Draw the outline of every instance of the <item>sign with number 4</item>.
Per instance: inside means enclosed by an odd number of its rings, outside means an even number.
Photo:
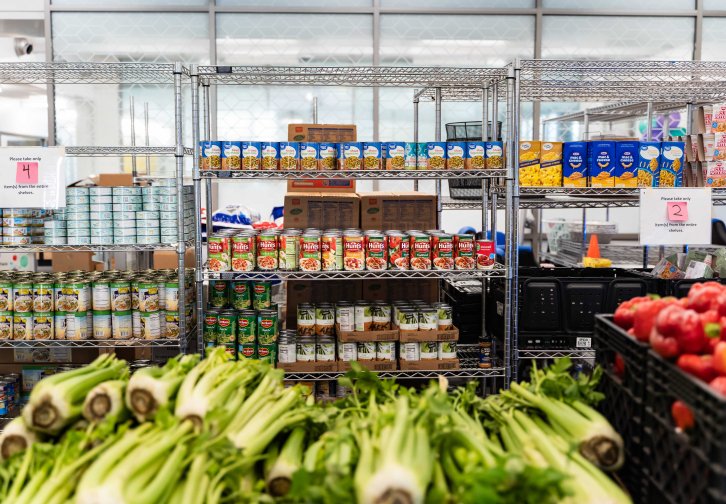
[[[63,162],[65,155],[65,147],[2,147],[0,153],[1,173],[5,174],[0,185],[0,200],[3,208],[60,208],[65,207],[65,195],[66,183]]]

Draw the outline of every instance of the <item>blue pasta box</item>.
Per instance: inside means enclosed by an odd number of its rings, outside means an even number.
[[[563,186],[568,187],[587,187],[588,181],[588,153],[587,142],[565,142],[563,146]]]
[[[635,141],[618,141],[616,144],[616,161],[614,173],[614,186],[620,188],[637,188],[638,182],[638,168],[639,142]]]
[[[590,187],[614,187],[615,154],[615,141],[590,141],[588,144],[590,161],[588,166],[590,183]]]
[[[684,142],[661,142],[661,148],[659,166],[658,187],[683,187],[683,169],[685,162],[685,146]]]
[[[659,168],[660,164],[661,142],[640,142],[639,147],[637,185],[639,187],[658,187]]]

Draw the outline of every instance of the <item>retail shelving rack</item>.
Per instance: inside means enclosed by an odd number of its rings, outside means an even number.
[[[176,162],[175,176],[178,193],[182,195],[184,156],[193,154],[193,149],[183,147],[182,84],[188,77],[188,70],[180,63],[59,63],[0,63],[0,84],[43,84],[48,85],[51,97],[55,85],[64,84],[118,85],[125,84],[167,85],[173,88],[175,145],[168,146],[65,146],[65,155],[71,157],[174,157]],[[185,317],[180,317],[180,337],[175,339],[83,340],[34,340],[28,341],[0,340],[0,348],[47,348],[51,347],[74,348],[157,348],[172,352],[188,352],[191,335],[196,334],[194,327],[187,327]],[[0,252],[90,252],[103,253],[126,252],[131,253],[161,250],[174,250],[178,253],[179,275],[179,299],[184,300],[184,255],[187,246],[191,246],[193,241],[184,236],[182,198],[178,209],[178,242],[146,245],[54,245],[0,246]]]
[[[649,138],[653,111],[685,108],[687,112],[687,125],[691,128],[694,105],[700,103],[711,103],[726,100],[726,62],[674,61],[593,61],[571,60],[516,60],[507,67],[515,76],[514,122],[519,125],[521,101],[538,102],[572,102],[605,103],[601,106],[561,118],[572,120],[582,117],[586,127],[590,120],[603,120],[616,114],[620,117],[646,115]],[[516,213],[520,208],[547,209],[555,208],[634,207],[639,205],[639,189],[542,187],[530,188],[518,186],[518,174],[516,169],[514,174],[513,206],[506,205],[508,211]],[[590,350],[566,351],[518,350],[515,337],[513,353],[515,374],[520,359],[551,358],[567,355],[590,358]],[[726,204],[724,189],[713,189],[714,204]],[[519,129],[514,129],[512,145],[519,145]],[[502,192],[502,187],[493,187],[493,193]]]
[[[393,67],[285,67],[263,66],[191,66],[190,71],[192,86],[192,105],[194,152],[194,183],[197,212],[201,209],[203,179],[208,211],[212,209],[212,183],[223,180],[227,183],[248,179],[331,178],[413,180],[416,187],[418,180],[435,180],[439,197],[441,190],[441,179],[461,177],[489,180],[503,179],[507,181],[505,194],[508,202],[512,196],[515,160],[510,158],[506,169],[465,171],[437,170],[296,171],[241,171],[232,173],[217,171],[201,171],[199,164],[199,140],[210,140],[210,87],[221,85],[322,86],[412,88],[422,95],[431,96],[436,105],[435,141],[441,141],[441,102],[448,100],[461,100],[463,95],[485,97],[481,90],[495,85],[501,86],[508,99],[509,132],[513,129],[514,82],[512,69],[495,68]],[[512,253],[516,238],[507,241],[507,262],[490,271],[442,271],[284,272],[214,273],[207,270],[203,261],[203,248],[201,240],[201,223],[198,224],[196,245],[198,313],[204,313],[204,284],[212,279],[312,279],[317,280],[383,278],[479,278],[484,282],[489,278],[513,278],[516,265],[509,262],[516,254]],[[507,384],[511,374],[511,345],[515,327],[506,325],[503,361],[487,369],[477,368],[476,349],[463,345],[459,354],[463,369],[447,371],[390,371],[380,375],[404,378],[430,378],[438,375],[476,379],[503,378]],[[286,379],[311,380],[333,380],[343,373],[287,373]],[[508,213],[507,228],[516,229],[516,214]],[[488,205],[482,207],[482,221],[486,222]],[[202,329],[198,326],[198,337],[200,348],[202,344]],[[504,310],[509,314],[513,308],[510,303],[505,303]],[[443,208],[439,198],[438,217]],[[515,284],[509,282],[508,292]],[[507,233],[510,238],[517,233]]]

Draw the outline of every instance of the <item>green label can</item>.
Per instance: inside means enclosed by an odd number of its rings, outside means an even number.
[[[242,358],[247,359],[258,359],[258,349],[257,345],[253,342],[254,343],[240,343],[238,346],[238,353]]]
[[[217,328],[219,312],[215,310],[208,310],[205,314],[204,320],[203,333],[203,340],[206,347],[215,346],[217,342]]]
[[[278,327],[278,313],[274,310],[260,310],[258,314],[257,323],[258,343],[261,345],[269,345],[273,343],[276,343],[279,332]]]
[[[277,346],[276,342],[271,344],[260,344],[257,349],[258,357],[260,361],[269,363],[274,365],[277,360]]]
[[[0,283],[0,311],[13,311],[12,297],[13,293],[12,284],[9,280],[2,280]]]
[[[250,308],[252,304],[249,285],[246,281],[233,281],[230,286],[231,302],[232,307],[237,310],[245,310]]]
[[[257,314],[255,310],[243,310],[239,312],[237,320],[237,332],[238,342],[240,345],[245,344],[255,343],[256,337]]]
[[[228,286],[228,282],[219,280],[221,281],[210,281],[209,296],[209,302],[212,307],[217,308],[223,308],[227,307],[229,301]]]
[[[109,283],[110,295],[110,307],[113,312],[126,312],[132,310],[131,287],[129,281],[113,281]],[[57,306],[57,311],[61,311],[59,306]]]
[[[236,344],[236,335],[237,315],[235,311],[230,310],[226,310],[219,313],[217,327],[217,340],[218,344],[232,345]]]
[[[262,281],[255,281],[253,284],[253,308],[257,310],[263,310],[271,308],[271,286],[270,282]]]
[[[36,313],[49,313],[53,311],[53,282],[37,282],[33,284],[33,311]]]
[[[225,353],[233,358],[233,360],[238,360],[237,352],[237,348],[235,344],[227,344],[223,345],[225,348]]]
[[[8,340],[13,339],[13,313],[6,311],[0,311],[0,339],[4,340]]]

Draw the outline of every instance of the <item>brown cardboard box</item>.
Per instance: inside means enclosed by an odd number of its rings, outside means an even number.
[[[103,173],[101,174],[97,174],[90,176],[97,186],[133,186],[133,176],[129,173]]]
[[[461,368],[459,359],[430,359],[432,360],[409,361],[399,360],[399,365],[401,370],[423,371],[436,370],[453,370]]]
[[[365,369],[372,371],[389,371],[397,369],[397,361],[379,361],[375,360],[373,361],[358,361],[358,365],[359,364]],[[351,370],[351,362],[339,361],[338,360],[337,365],[338,371],[342,372],[346,372]]]
[[[352,124],[288,124],[288,141],[311,142],[352,142],[357,141],[357,130],[356,125]]]
[[[424,230],[437,228],[436,195],[413,192],[400,192],[396,193],[376,192],[374,193],[359,193],[361,205],[361,227],[365,230],[375,229],[380,230],[396,229],[400,230],[415,229]]]
[[[64,253],[56,252],[45,256],[51,255],[49,258],[52,262],[52,272],[64,272],[76,270],[91,271],[95,271],[95,266],[92,259],[93,253],[89,252],[72,252]]]
[[[337,337],[338,341],[346,343],[351,342],[362,342],[379,341],[383,342],[392,341],[398,341],[399,337],[399,330],[367,331],[340,331],[336,329]]]
[[[294,180],[288,180],[287,187],[288,192],[307,192],[316,191],[328,193],[355,193],[356,189],[356,184],[354,180],[342,179],[298,179]]]
[[[285,196],[284,209],[285,228],[297,228],[314,227],[322,229],[331,228],[344,228],[358,227],[360,222],[360,199],[355,193],[338,194],[324,194],[317,192],[309,193],[289,193]]]
[[[455,328],[451,330],[412,331],[400,331],[399,339],[402,343],[415,342],[440,341],[458,341],[459,337],[459,330]]]
[[[161,250],[153,252],[153,269],[173,269],[178,268],[178,256],[175,251],[165,250]],[[195,267],[195,249],[192,247],[188,247],[186,251],[184,260],[186,267]]]
[[[313,372],[331,372],[337,370],[337,361],[324,361],[322,362],[305,362],[283,363],[277,363],[277,367],[282,369],[287,372],[298,372],[302,373]]]
[[[287,313],[286,320],[287,324],[286,329],[292,329],[296,327],[297,320],[297,305],[301,303],[332,302],[333,303],[339,301],[355,301],[361,299],[361,282],[353,280],[327,281],[323,282],[319,281],[304,281],[289,281],[287,287]]]

